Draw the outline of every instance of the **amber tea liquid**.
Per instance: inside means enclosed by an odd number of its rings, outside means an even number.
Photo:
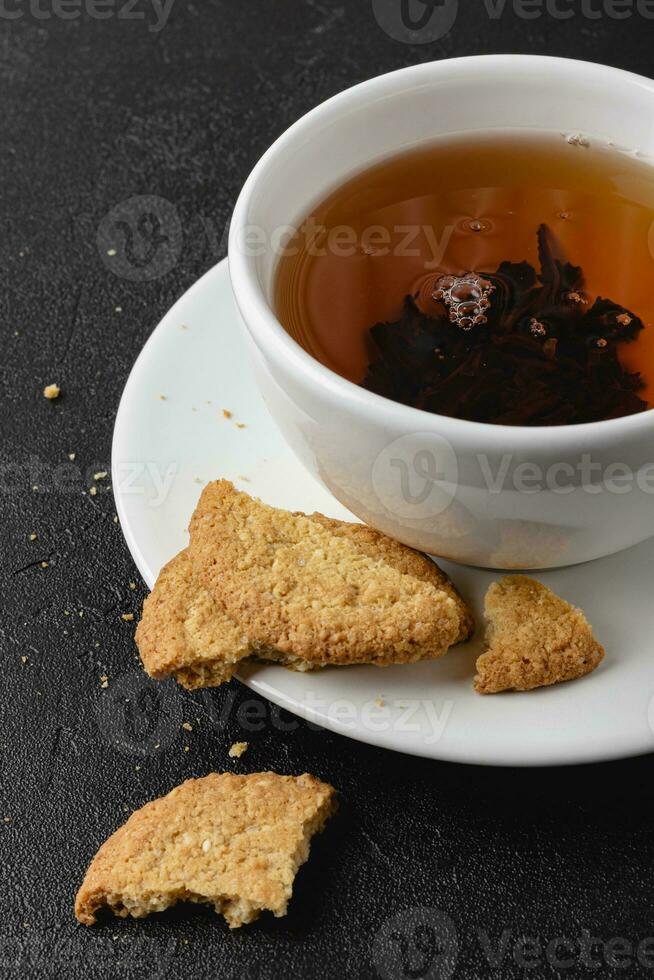
[[[647,383],[639,395],[654,406],[654,164],[593,140],[587,146],[558,133],[497,132],[449,137],[384,161],[347,181],[314,209],[279,261],[275,292],[276,312],[287,331],[318,360],[352,381],[361,382],[370,359],[369,331],[372,324],[397,318],[406,294],[414,294],[428,304],[435,277],[493,270],[504,260],[538,265],[536,229],[546,223],[561,255],[583,268],[587,297],[606,296],[637,313],[646,327],[635,341],[625,346],[620,358],[629,370],[641,372]]]

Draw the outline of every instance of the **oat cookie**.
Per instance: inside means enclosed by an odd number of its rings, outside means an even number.
[[[92,861],[75,901],[76,919],[87,925],[94,924],[98,911],[106,907],[119,916],[143,917],[183,901],[211,904],[233,929],[255,920],[264,909],[279,917],[285,915],[297,869],[308,859],[311,836],[320,831],[336,807],[335,789],[307,774],[295,778],[267,772],[248,775],[216,774],[189,780],[131,815],[127,822],[104,843]]]
[[[460,617],[456,603],[443,589],[398,569],[383,553],[370,557],[349,538],[303,514],[293,514],[269,507],[236,490],[225,480],[207,485],[192,519],[189,551],[196,571],[209,592],[243,628],[253,643],[322,663],[403,662],[442,655],[460,634]]]
[[[145,601],[142,619],[137,628],[136,639],[143,664],[148,674],[157,679],[162,679],[172,674],[184,687],[191,688],[218,685],[230,679],[239,661],[252,655],[253,648],[243,631],[214,600],[197,579],[187,549],[178,555],[163,568],[152,593]]]
[[[491,586],[487,593],[485,608],[488,621],[486,637],[487,649],[478,659],[474,686],[478,693],[489,694],[507,690],[524,691],[581,677],[595,669],[604,657],[604,649],[594,638],[592,630],[582,611],[573,607],[542,584],[526,576],[509,576]]]
[[[472,616],[445,574],[430,559],[362,525],[334,521],[319,514],[294,514],[269,507],[234,489],[228,481],[218,481],[205,488],[191,523],[191,545],[164,568],[146,604],[136,637],[145,669],[157,679],[173,674],[187,688],[214,685],[230,679],[240,661],[251,658],[276,661],[297,670],[358,663],[390,664],[440,657],[454,643],[467,639],[473,628]]]

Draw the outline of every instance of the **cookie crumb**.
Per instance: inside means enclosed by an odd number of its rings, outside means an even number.
[[[47,561],[43,561],[39,564],[42,569],[46,569],[49,567],[49,563]]]
[[[109,684],[109,679],[107,675],[101,675],[100,680],[100,687],[104,689],[108,688]]]
[[[247,750],[249,746],[249,742],[236,742],[231,745],[228,751],[228,755],[232,758],[240,758]]]
[[[242,429],[247,428],[246,423],[238,422],[237,421],[236,426],[237,428]]]
[[[231,419],[233,415],[233,413],[229,410],[225,408],[223,408],[222,413],[224,418],[227,419]]]
[[[74,461],[76,457],[76,453],[74,452],[72,452],[68,454],[68,458],[70,461]]]
[[[132,590],[136,590],[137,586],[136,582],[134,581],[130,581],[129,584],[129,589]]]
[[[188,722],[183,722],[181,727],[185,730],[189,732],[193,730],[191,724]]]
[[[53,383],[46,386],[43,390],[43,394],[45,398],[49,400],[53,400],[59,397],[61,390],[58,385]]]
[[[29,536],[29,540],[32,541],[38,540],[37,539],[37,534],[35,533],[31,533]]]
[[[187,745],[184,746],[184,751],[185,753],[190,751],[190,747]]]
[[[26,655],[22,655],[24,656],[21,656],[21,661],[24,665],[25,664],[28,662],[28,658]]]
[[[93,475],[93,479],[97,481],[104,480],[107,476],[107,471],[98,471]]]
[[[385,703],[384,699],[380,696],[375,699],[375,702],[374,702],[377,707],[384,707]]]
[[[134,614],[132,613],[121,613],[121,618],[123,621],[130,622],[134,620]]]
[[[160,394],[159,397],[160,400],[165,401],[167,400],[167,396],[163,394]]]
[[[96,496],[98,491],[97,487],[93,486],[89,488],[89,494],[92,496]]]

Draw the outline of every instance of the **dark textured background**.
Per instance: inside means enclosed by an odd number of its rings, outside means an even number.
[[[112,428],[121,388],[144,341],[172,302],[224,253],[223,231],[243,179],[271,140],[309,108],[354,82],[415,62],[481,52],[538,52],[600,61],[646,74],[652,72],[653,21],[583,16],[526,20],[509,11],[490,21],[481,2],[466,1],[451,32],[437,42],[413,46],[389,39],[374,20],[369,0],[177,0],[165,29],[153,33],[150,0],[137,0],[143,20],[46,17],[51,0],[29,9],[25,0],[9,0],[0,8],[2,352],[0,358],[1,645],[0,976],[246,978],[436,977],[474,978],[489,975],[482,933],[494,944],[505,929],[506,956],[492,976],[522,977],[512,946],[521,936],[578,937],[584,928],[605,942],[620,936],[633,944],[653,934],[654,785],[651,758],[573,770],[517,771],[465,768],[392,756],[281,717],[234,682],[230,690],[192,696],[166,686],[153,692],[138,671],[131,624],[119,614],[138,610],[145,593],[123,541],[107,481],[89,497],[92,473],[108,468]],[[342,812],[316,844],[311,862],[301,873],[289,915],[232,933],[209,911],[187,908],[142,922],[111,922],[90,931],[76,924],[71,911],[75,891],[94,850],[130,811],[186,778],[225,768],[316,773],[342,791]],[[161,195],[179,210],[184,236],[179,262],[152,282],[132,282],[108,272],[95,245],[99,223],[119,201],[140,194]],[[559,967],[563,976],[654,976],[644,965],[608,969],[613,944],[595,970],[579,964]],[[241,737],[252,745],[241,761],[227,759],[226,746]],[[40,392],[53,379],[63,387],[62,398],[48,404]],[[412,909],[426,907],[432,927],[418,930]],[[239,705],[263,704],[263,721],[239,712]],[[406,970],[393,958],[403,939],[410,953]],[[554,977],[557,969],[545,961],[529,975]],[[452,923],[458,937],[458,960],[447,936]],[[443,941],[434,955],[430,937]]]

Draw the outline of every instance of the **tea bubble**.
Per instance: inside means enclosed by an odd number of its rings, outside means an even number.
[[[464,303],[469,301],[476,303],[482,298],[482,290],[478,285],[472,282],[464,281],[453,286],[450,293],[452,300],[460,303]]]
[[[474,301],[464,301],[459,304],[458,309],[458,313],[462,316],[474,316],[478,315],[479,309],[479,304]]]
[[[465,218],[459,224],[459,229],[467,234],[471,232],[475,234],[488,233],[494,229],[491,221],[485,218]]]

